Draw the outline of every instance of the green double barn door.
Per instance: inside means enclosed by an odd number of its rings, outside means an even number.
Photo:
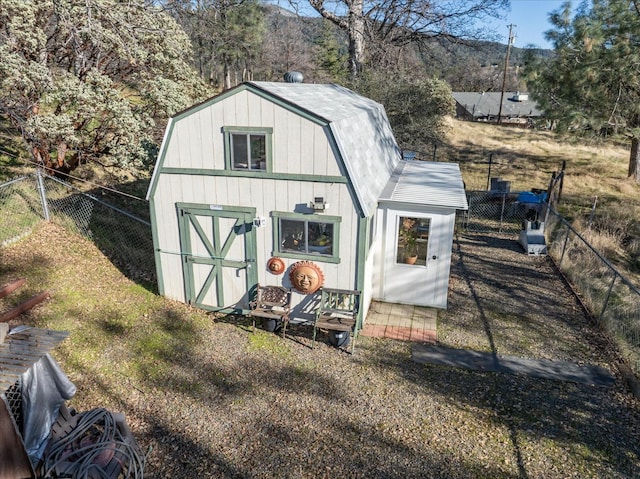
[[[186,303],[200,308],[216,311],[237,312],[248,309],[249,293],[257,282],[256,257],[257,257],[256,234],[253,224],[255,209],[251,208],[216,205],[203,205],[178,203],[177,207]]]

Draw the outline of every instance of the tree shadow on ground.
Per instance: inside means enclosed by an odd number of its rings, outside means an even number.
[[[412,381],[429,395],[434,394],[447,399],[462,408],[477,408],[498,425],[508,430],[518,471],[517,478],[530,478],[527,468],[527,457],[537,442],[553,441],[575,454],[587,457],[595,464],[605,464],[621,477],[631,477],[637,472],[640,465],[640,445],[636,439],[640,412],[635,401],[619,385],[615,388],[598,387],[573,383],[538,379],[522,375],[481,372],[441,366],[412,364],[402,356],[388,357],[382,362],[386,367],[399,369],[404,378]]]

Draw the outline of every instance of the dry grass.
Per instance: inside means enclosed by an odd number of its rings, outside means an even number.
[[[467,189],[485,189],[487,181],[489,155],[493,154],[492,176],[500,176],[504,179],[512,182],[512,190],[526,191],[532,188],[544,188],[548,185],[551,173],[560,169],[563,161],[566,162],[565,202],[572,203],[574,199],[591,198],[596,195],[626,199],[637,197],[640,187],[627,178],[629,151],[625,146],[598,143],[561,137],[550,131],[502,127],[481,123],[473,123],[449,119],[450,128],[446,147],[442,153],[450,160],[460,162]],[[587,201],[582,207],[591,207],[591,201]]]
[[[564,161],[566,165],[562,198],[558,209],[561,214],[571,221],[578,231],[589,231],[589,239],[626,275],[633,281],[640,285],[640,262],[638,258],[640,235],[640,185],[627,177],[629,154],[629,146],[561,137],[552,132],[505,127],[481,123],[474,123],[449,119],[450,128],[446,146],[439,149],[440,159],[459,162],[467,190],[483,190],[487,188],[489,172],[488,156],[492,155],[491,177],[498,177],[511,182],[511,191],[528,191],[534,188],[546,189],[553,173],[560,170]]]

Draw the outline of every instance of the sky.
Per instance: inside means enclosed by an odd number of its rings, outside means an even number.
[[[496,32],[501,36],[500,43],[506,44],[508,39],[509,31],[508,24],[514,24],[513,30],[516,37],[513,46],[523,48],[529,44],[533,44],[541,48],[552,48],[552,45],[544,39],[544,33],[552,28],[548,20],[549,13],[561,7],[565,0],[511,0],[511,11],[506,14],[506,20],[498,21],[495,26]],[[575,6],[579,2],[575,0],[571,4]]]

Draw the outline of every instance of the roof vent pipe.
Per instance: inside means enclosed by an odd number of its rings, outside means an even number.
[[[284,78],[285,82],[290,83],[302,83],[303,81],[303,77],[302,73],[294,71],[290,71],[290,72],[285,73]]]

